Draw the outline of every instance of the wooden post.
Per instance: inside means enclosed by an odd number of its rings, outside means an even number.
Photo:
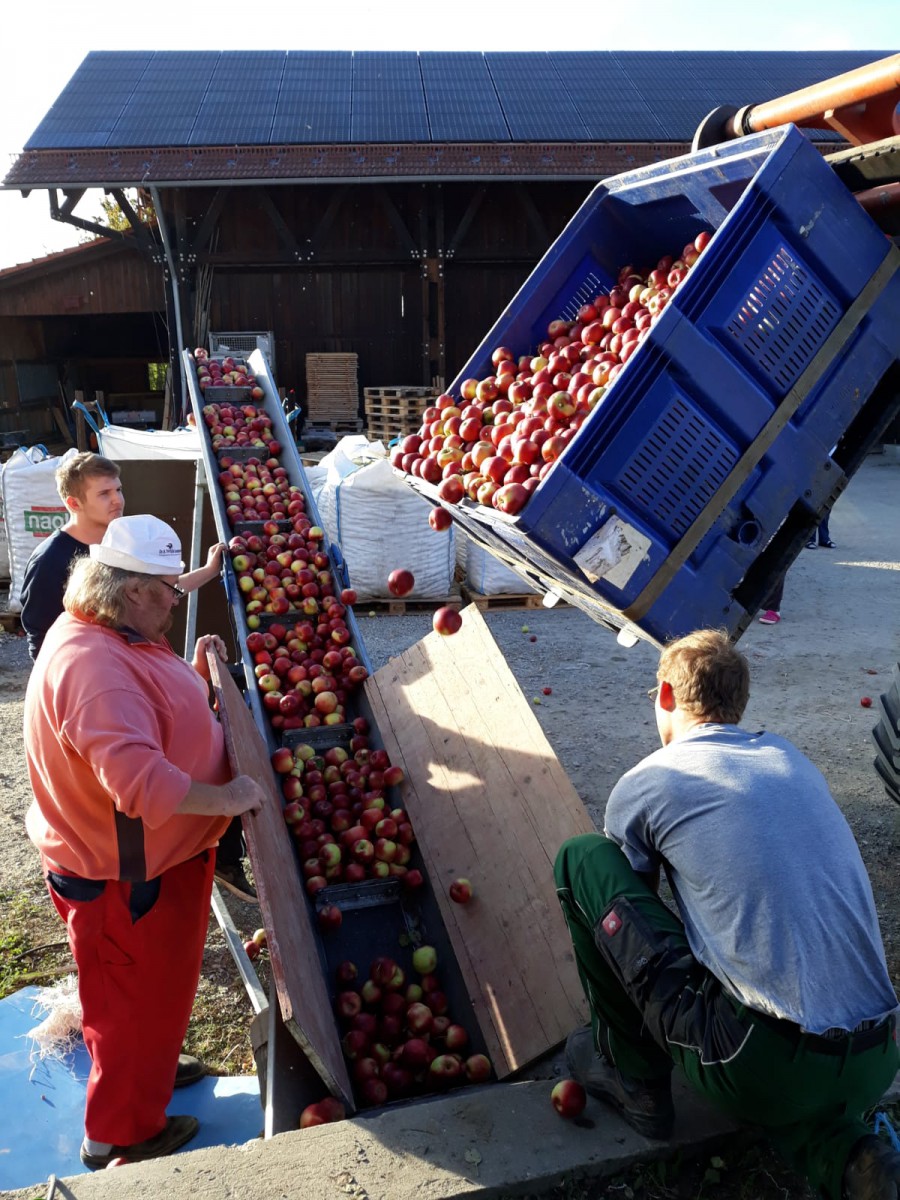
[[[84,451],[88,450],[87,426],[83,414],[80,409],[75,409],[76,436],[76,444],[79,451]],[[75,390],[75,399],[82,404],[84,403],[84,393],[79,390]]]

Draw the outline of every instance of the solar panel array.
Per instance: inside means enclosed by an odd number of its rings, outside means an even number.
[[[471,143],[476,142],[689,141],[702,118],[719,104],[743,105],[772,98],[887,56],[885,51],[742,52],[406,52],[220,51],[102,52],[89,54],[29,140],[27,150],[134,147],[313,144]]]

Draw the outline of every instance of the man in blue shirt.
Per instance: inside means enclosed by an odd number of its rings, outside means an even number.
[[[898,1200],[900,1156],[872,1135],[861,1116],[881,1098],[900,1066],[895,1031],[897,1000],[886,965],[871,887],[853,835],[818,769],[788,741],[774,735],[738,728],[749,694],[748,664],[723,633],[704,629],[670,644],[660,657],[655,707],[662,747],[621,777],[608,800],[605,835],[584,835],[563,844],[556,862],[556,883],[592,1016],[591,1028],[573,1033],[567,1045],[568,1068],[590,1093],[613,1105],[632,1126],[649,1138],[668,1138],[674,1122],[669,1079],[674,1063],[710,1102],[739,1121],[760,1125],[779,1150],[829,1200]],[[678,917],[656,895],[663,869],[679,913]]]

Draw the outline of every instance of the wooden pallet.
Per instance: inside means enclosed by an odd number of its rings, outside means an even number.
[[[354,353],[318,354],[306,354],[307,412],[310,421],[317,423],[331,423],[357,420],[359,413],[358,356]]]
[[[8,611],[2,611],[0,614],[0,627],[4,632],[18,634],[21,630],[20,614]]]
[[[461,592],[464,601],[475,605],[480,612],[503,610],[531,610],[543,608],[543,594],[534,592],[487,595],[477,592],[462,583]],[[565,602],[559,601],[556,607]]]
[[[363,422],[358,417],[329,420],[317,417],[313,417],[305,424],[301,438],[307,438],[313,435],[318,431],[324,431],[329,430],[333,432],[349,434],[362,432]]]
[[[418,434],[422,424],[417,420],[403,420],[395,421],[370,419],[367,425],[367,437],[369,441],[381,441],[386,444],[395,438],[404,437],[410,434]]]
[[[429,388],[363,388],[365,412],[375,415],[386,413],[405,415],[415,412],[421,412],[439,394]]]
[[[464,600],[459,590],[455,589],[448,596],[437,598],[401,598],[387,597],[372,599],[361,599],[353,606],[357,619],[372,615],[408,615],[414,613],[431,613],[446,605],[459,606]]]

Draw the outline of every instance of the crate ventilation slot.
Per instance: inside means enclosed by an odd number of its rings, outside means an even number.
[[[599,294],[605,294],[609,289],[603,278],[592,271],[582,282],[561,311],[559,319],[570,321],[576,321],[578,311],[582,305],[590,302]]]
[[[794,384],[839,320],[841,311],[826,291],[792,256],[783,244],[774,254],[738,309],[734,313],[726,327],[763,372],[773,380],[780,390],[786,391]]]
[[[620,474],[617,482],[639,508],[657,519],[679,538],[703,510],[707,503],[737,461],[737,451],[694,409],[680,398],[672,403]]]

